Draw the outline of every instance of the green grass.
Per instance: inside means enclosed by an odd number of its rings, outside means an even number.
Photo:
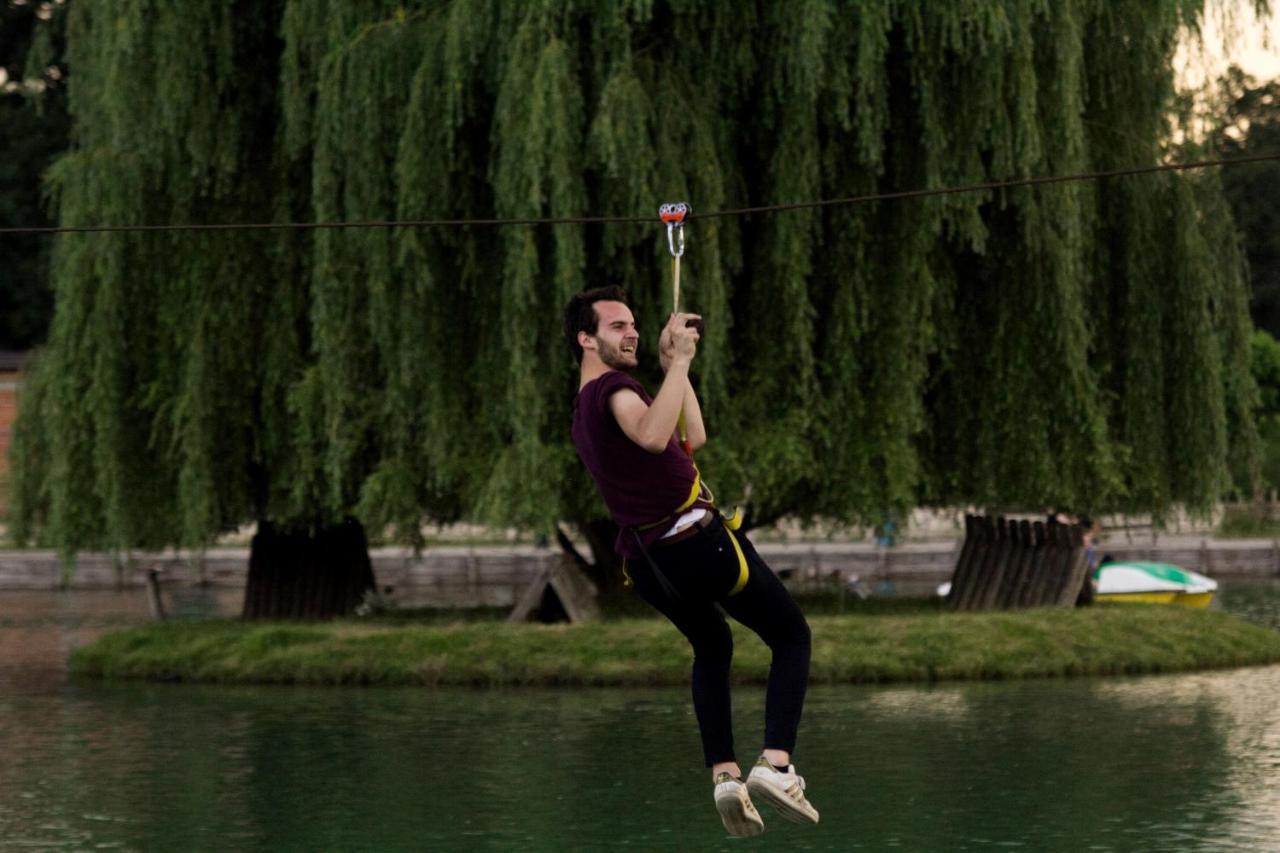
[[[687,683],[691,654],[683,638],[665,621],[650,618],[548,626],[492,621],[426,625],[381,620],[299,624],[224,621],[156,623],[109,634],[72,654],[72,672],[90,677],[229,683],[533,686],[680,685]],[[812,683],[852,683],[1014,678],[1168,672],[1280,662],[1280,633],[1218,612],[1165,606],[1113,605],[1086,609],[954,614],[923,605],[917,611],[810,616],[813,638]],[[767,675],[769,652],[752,633],[735,624],[735,680],[762,683]]]
[[[1216,537],[1221,539],[1258,538],[1280,538],[1280,518],[1275,517],[1272,504],[1254,505],[1246,505],[1227,506],[1215,532]]]

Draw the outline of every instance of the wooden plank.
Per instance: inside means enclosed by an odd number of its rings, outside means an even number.
[[[1037,604],[1046,571],[1046,566],[1051,548],[1045,522],[1036,521],[1031,524],[1033,542],[1032,553],[1030,557],[1026,581],[1019,599],[1020,608],[1033,607]]]
[[[1042,606],[1057,606],[1067,579],[1073,556],[1073,551],[1070,532],[1071,526],[1055,523],[1049,525],[1049,536],[1054,545],[1054,551],[1047,566],[1046,581],[1039,597],[1038,604]]]
[[[972,579],[974,556],[976,552],[976,537],[975,533],[976,519],[973,514],[966,514],[964,519],[965,527],[965,536],[963,545],[952,575],[951,586],[946,601],[947,606],[953,610],[957,609],[960,598],[960,592]]]
[[[983,574],[991,544],[992,529],[988,527],[988,519],[982,516],[975,516],[973,533],[975,545],[969,577],[967,582],[961,590],[956,609],[962,611],[975,610],[975,602],[980,595]]]
[[[1088,571],[1088,556],[1083,539],[1083,529],[1077,525],[1071,525],[1069,531],[1071,546],[1071,556],[1068,563],[1063,585],[1058,598],[1058,605],[1062,607],[1074,607],[1085,582]]]
[[[987,516],[980,516],[978,522],[982,535],[979,541],[979,562],[975,570],[975,579],[966,595],[966,603],[963,609],[970,610],[978,610],[982,609],[986,591],[997,555],[996,529],[994,520]]]
[[[577,565],[566,555],[542,569],[522,593],[509,615],[508,622],[526,622],[537,618],[548,590],[555,595],[571,623],[594,621],[600,617],[596,587]]]
[[[526,622],[531,620],[534,614],[541,604],[545,589],[550,579],[551,569],[544,566],[522,592],[508,617],[509,622]]]
[[[566,555],[553,564],[549,579],[549,584],[559,597],[571,623],[594,621],[600,618],[600,611],[597,599],[597,588],[576,563]]]
[[[1009,523],[1005,517],[999,515],[994,522],[994,536],[992,553],[989,562],[989,567],[979,607],[983,610],[997,609],[1003,593],[1003,585],[1007,576],[1011,559],[1014,555],[1012,539],[1009,530]]]
[[[1033,543],[1030,524],[1026,519],[1010,523],[1011,545],[1014,555],[1009,576],[1006,581],[999,605],[1002,609],[1011,609],[1020,606],[1020,599],[1027,580],[1033,554]]]
[[[1055,597],[1056,584],[1062,557],[1062,544],[1060,536],[1060,526],[1056,522],[1045,524],[1044,532],[1045,534],[1044,545],[1039,555],[1036,578],[1029,606],[1034,607],[1044,606]]]

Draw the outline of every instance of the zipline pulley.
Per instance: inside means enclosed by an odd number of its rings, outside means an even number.
[[[685,216],[692,211],[686,201],[677,203],[666,203],[660,206],[659,211],[660,218],[667,226],[667,231],[669,251],[673,258],[682,257],[685,245],[684,228]]]

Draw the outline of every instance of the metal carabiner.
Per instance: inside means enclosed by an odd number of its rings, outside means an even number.
[[[690,204],[683,202],[662,204],[659,209],[660,218],[667,226],[667,231],[669,250],[673,258],[682,257],[685,248],[684,221],[687,214],[691,212]]]

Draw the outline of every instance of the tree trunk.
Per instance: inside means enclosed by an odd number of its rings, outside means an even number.
[[[338,524],[308,529],[282,529],[268,521],[260,521],[251,545],[250,563],[242,616],[246,619],[327,619],[351,614],[367,593],[376,587],[365,534],[359,522],[349,519]]]
[[[610,519],[597,519],[579,526],[579,530],[590,546],[596,560],[586,572],[599,590],[601,597],[609,597],[621,592],[623,584],[622,559],[614,550],[614,544],[618,535],[618,526]]]
[[[599,600],[603,601],[615,598],[623,593],[622,559],[612,549],[618,533],[618,526],[610,519],[595,519],[587,522],[579,521],[574,523],[579,533],[587,542],[594,557],[594,562],[589,561],[576,548],[563,530],[556,528],[556,538],[561,548],[596,586]]]

